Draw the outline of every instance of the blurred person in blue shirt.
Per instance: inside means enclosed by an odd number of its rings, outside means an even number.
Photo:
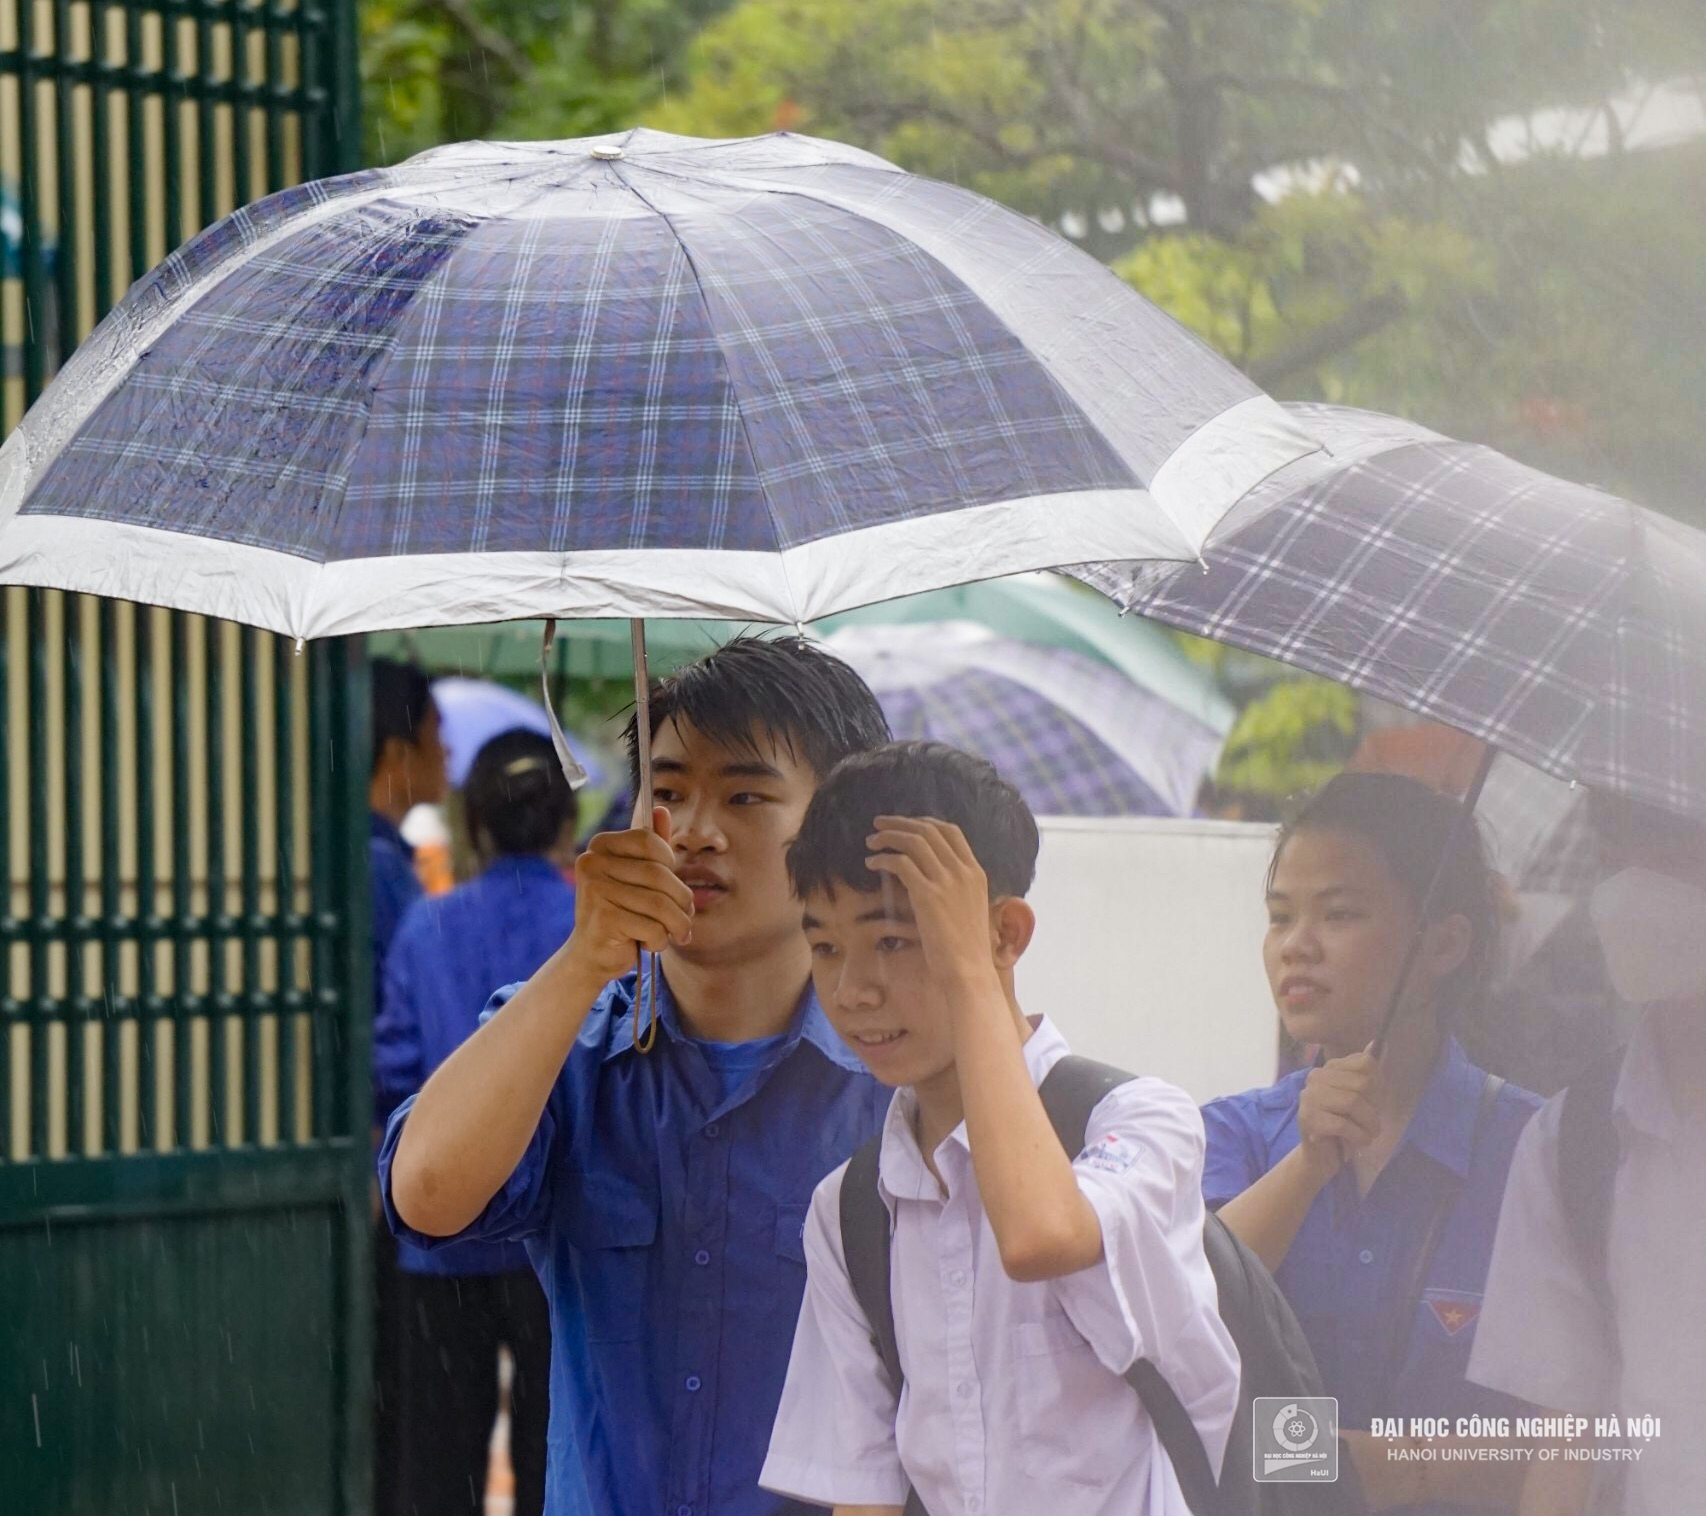
[[[369,846],[375,1016],[383,1009],[385,958],[404,913],[422,894],[410,848],[399,829],[405,816],[415,804],[437,804],[445,798],[448,786],[447,759],[428,676],[419,666],[375,658],[370,665],[372,728]]]
[[[1501,894],[1478,831],[1451,798],[1405,776],[1353,772],[1333,779],[1281,834],[1268,875],[1264,963],[1286,1032],[1322,1051],[1318,1066],[1297,1071],[1270,1087],[1216,1100],[1206,1107],[1205,1199],[1274,1272],[1310,1341],[1370,1506],[1436,1515],[1516,1508],[1522,1463],[1393,1457],[1406,1439],[1370,1436],[1375,1418],[1515,1416],[1528,1408],[1466,1379],[1502,1197],[1516,1141],[1540,1100],[1472,1065],[1449,1028],[1483,994],[1496,943]],[[1419,927],[1420,940],[1389,1040],[1378,1060],[1371,1050]],[[1425,921],[1421,913],[1444,848],[1447,852]]]
[[[386,960],[399,923],[408,907],[422,896],[411,850],[399,828],[412,805],[442,801],[448,788],[447,760],[428,677],[418,665],[376,658],[370,664],[371,745],[369,851],[373,1010],[376,1023],[383,1013]],[[397,1261],[394,1240],[379,1219],[376,1200],[373,1244],[374,1322],[374,1448],[376,1516],[405,1516],[394,1503],[399,1385],[397,1329]],[[375,1084],[375,1123],[380,1130],[386,1111]]]
[[[462,791],[463,815],[482,873],[446,894],[417,900],[402,917],[387,959],[383,1010],[375,1029],[375,1084],[386,1113],[415,1090],[474,1030],[493,987],[527,978],[555,952],[574,927],[574,891],[550,857],[573,839],[578,807],[548,739],[519,729],[493,738],[478,751]],[[483,1509],[488,1444],[499,1399],[497,1364],[500,1344],[513,1354],[509,1453],[515,1476],[514,1516],[540,1516],[544,1501],[551,1326],[544,1297],[522,1244],[473,1242],[432,1252],[402,1242],[398,1248],[400,1416],[398,1486],[405,1516],[478,1516]],[[565,1509],[585,1512],[584,1500]]]
[[[836,1036],[811,991],[811,960],[784,858],[816,785],[842,756],[885,743],[888,729],[871,692],[844,663],[802,638],[739,638],[655,686],[651,701],[656,827],[599,834],[577,861],[575,930],[536,974],[495,994],[481,1026],[392,1117],[379,1163],[387,1211],[400,1237],[421,1247],[524,1241],[551,1306],[552,1366],[548,1513],[570,1516],[581,1477],[600,1516],[773,1516],[810,1509],[757,1487],[805,1284],[803,1227],[814,1186],[879,1128],[889,1096]],[[658,956],[636,973],[636,943]]]

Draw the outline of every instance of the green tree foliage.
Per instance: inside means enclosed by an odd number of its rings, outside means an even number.
[[[686,53],[686,86],[646,112],[653,125],[720,136],[787,127],[857,142],[916,170],[966,183],[1073,233],[1278,394],[1391,410],[1678,512],[1697,515],[1706,454],[1698,397],[1706,387],[1706,261],[1697,256],[1706,151],[1688,146],[1585,154],[1555,139],[1517,165],[1497,139],[1539,111],[1599,106],[1642,81],[1698,76],[1706,69],[1706,7],[1677,0],[743,0],[704,30]]]
[[[681,50],[701,24],[724,9],[729,0],[363,0],[360,15],[367,162],[388,164],[439,143],[474,138],[548,138],[598,134],[632,126],[645,104],[675,82]]]
[[[1224,794],[1261,798],[1270,804],[1316,789],[1341,769],[1354,751],[1358,730],[1358,696],[1344,686],[1320,679],[1292,677],[1275,683],[1243,709],[1225,745],[1214,777],[1215,788]]]

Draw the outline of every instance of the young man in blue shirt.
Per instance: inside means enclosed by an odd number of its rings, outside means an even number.
[[[757,1488],[805,1281],[802,1229],[814,1186],[879,1127],[888,1096],[834,1034],[810,990],[810,960],[784,858],[817,783],[842,756],[886,741],[886,725],[871,693],[843,663],[801,639],[739,639],[664,682],[651,699],[657,828],[599,835],[577,865],[576,923],[569,939],[528,982],[498,992],[480,1028],[393,1117],[379,1163],[388,1212],[399,1235],[428,1248],[441,1239],[525,1240],[550,1302],[553,1334],[548,1512],[571,1508],[556,1475],[579,1461],[596,1508],[610,1516],[778,1516],[805,1508]],[[635,943],[659,955],[656,981],[634,972]]]

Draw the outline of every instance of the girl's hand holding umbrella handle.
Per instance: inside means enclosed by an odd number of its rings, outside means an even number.
[[[1374,1099],[1380,1071],[1375,1053],[1367,1049],[1310,1070],[1300,1100],[1298,1115],[1300,1160],[1312,1178],[1324,1184],[1341,1168],[1353,1149],[1368,1145],[1379,1136],[1380,1120]]]

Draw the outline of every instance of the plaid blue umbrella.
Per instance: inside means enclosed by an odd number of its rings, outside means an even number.
[[[1706,534],[1601,492],[1550,477],[1494,452],[1366,412],[1302,406],[1287,408],[1326,444],[1326,453],[1289,466],[1251,492],[1210,535],[1202,567],[1106,563],[1081,566],[1074,572],[1132,610],[1336,680],[1472,734],[1547,773],[1706,819]]]
[[[549,737],[552,730],[546,707],[495,681],[449,676],[433,680],[432,695],[440,717],[442,739],[447,750],[449,779],[452,786],[461,789],[481,748],[497,736],[518,729]],[[565,733],[565,740],[589,783],[602,784],[606,780],[601,763],[580,741]]]
[[[896,595],[1093,557],[1192,559],[1221,513],[1258,480],[1316,444],[1238,372],[1090,258],[1040,226],[966,190],[912,176],[854,148],[788,135],[720,142],[638,132],[557,143],[469,143],[279,193],[220,221],[143,278],[66,366],[0,453],[0,579],[163,603],[306,636],[540,616],[711,616],[796,623]]]
[[[1034,813],[1054,816],[1188,815],[1218,756],[1222,737],[1188,713],[1089,656],[1068,649],[1035,646],[993,636],[975,624],[949,622],[850,626],[832,635],[825,644],[862,674],[879,700],[895,738],[938,740],[984,757],[1019,790]]]

